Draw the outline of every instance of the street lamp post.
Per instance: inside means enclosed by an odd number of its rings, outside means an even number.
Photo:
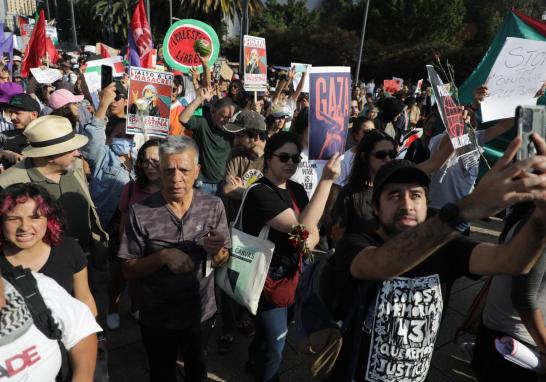
[[[355,84],[358,84],[360,71],[364,41],[367,21],[368,16],[369,6],[371,0],[367,0],[366,2],[366,6],[364,14],[363,24],[360,43],[359,56],[356,74],[355,80]]]
[[[243,0],[243,9],[242,7],[243,14],[241,19],[240,32],[240,41],[239,64],[239,77],[243,76],[244,70],[243,72],[244,64],[244,45],[243,43],[245,34],[248,34],[249,27],[248,22],[248,6],[249,0]]]
[[[169,14],[170,26],[172,26],[173,18],[173,9],[172,0],[169,0]]]
[[[73,0],[70,0],[71,17],[72,21],[73,40],[74,44],[77,45],[78,45],[77,36],[75,19],[74,8]]]

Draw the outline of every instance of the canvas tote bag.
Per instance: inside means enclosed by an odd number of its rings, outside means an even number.
[[[258,237],[248,234],[242,231],[243,208],[246,197],[250,189],[259,184],[254,184],[247,189],[244,194],[243,199],[235,220],[231,226],[231,243],[232,247],[229,261],[224,267],[220,268],[215,271],[215,282],[220,288],[241,305],[248,309],[252,314],[256,314],[260,298],[266,279],[273,254],[275,244],[268,240],[269,226],[265,225],[261,230]]]

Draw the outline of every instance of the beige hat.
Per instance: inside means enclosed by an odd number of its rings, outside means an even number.
[[[88,141],[87,137],[79,134],[75,134],[69,119],[59,116],[49,115],[38,118],[30,123],[25,129],[23,133],[27,138],[30,144],[21,153],[27,157],[43,157],[70,152],[80,148],[86,145]]]

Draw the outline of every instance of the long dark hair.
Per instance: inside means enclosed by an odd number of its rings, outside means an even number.
[[[394,139],[382,131],[376,130],[372,130],[364,133],[363,137],[357,146],[352,168],[347,182],[356,190],[363,190],[366,185],[370,185],[373,181],[373,177],[369,165],[371,153],[373,152],[375,146],[378,142],[386,140],[392,143],[394,148],[396,145]]]
[[[159,146],[162,141],[159,139],[150,139],[144,143],[138,151],[137,158],[134,170],[135,170],[136,180],[137,185],[142,189],[148,186],[149,181],[144,172],[143,164],[145,157],[145,153],[147,148],[152,147]]]
[[[78,115],[73,114],[72,110],[70,108],[70,104],[66,104],[61,107],[52,111],[50,115],[55,115],[67,118],[70,122],[72,126],[73,129],[76,130],[78,125],[79,120]]]

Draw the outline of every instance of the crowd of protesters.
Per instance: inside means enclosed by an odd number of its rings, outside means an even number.
[[[97,108],[84,90],[81,69],[89,58],[82,52],[71,52],[58,63],[61,79],[49,85],[19,76],[20,57],[14,57],[13,70],[0,69],[0,184],[1,264],[0,301],[0,380],[52,381],[67,365],[74,381],[93,381],[97,354],[97,332],[119,329],[121,324],[119,302],[127,286],[132,315],[139,324],[153,382],[176,382],[177,359],[183,360],[186,381],[207,380],[207,347],[217,346],[219,356],[229,353],[239,331],[252,338],[245,366],[256,382],[277,381],[287,334],[293,318],[296,289],[300,276],[312,259],[290,243],[295,227],[306,227],[306,248],[327,255],[324,276],[328,281],[322,297],[335,320],[344,320],[357,301],[373,296],[364,317],[353,315],[343,335],[343,344],[327,380],[335,381],[425,381],[450,289],[456,278],[494,275],[474,351],[474,365],[480,381],[497,380],[536,381],[541,377],[503,359],[495,350],[493,339],[508,334],[536,351],[546,360],[546,291],[544,287],[546,237],[546,141],[536,134],[532,138],[539,155],[515,161],[521,139],[515,137],[495,165],[478,182],[480,157],[485,144],[514,128],[514,119],[501,120],[483,130],[479,107],[489,91],[485,85],[475,90],[473,103],[462,110],[476,143],[473,160],[463,161],[454,153],[429,85],[418,88],[409,82],[393,95],[371,80],[353,87],[346,150],[320,166],[309,159],[309,96],[301,91],[306,76],[294,87],[295,70],[276,72],[272,87],[256,94],[246,92],[240,77],[211,79],[207,58],[202,58],[204,74],[175,72],[172,92],[169,137],[157,138],[126,133],[128,94],[126,74],[101,90]],[[214,286],[214,271],[230,262],[230,228],[241,209],[243,232],[257,237],[264,225],[269,227],[268,239],[276,245],[255,316]],[[505,226],[500,244],[479,243],[469,238],[470,224],[505,211]],[[31,299],[10,276],[27,269],[50,314],[37,312]],[[108,271],[108,305],[96,308],[92,272]],[[38,318],[52,318],[57,337],[45,334]],[[209,343],[213,329],[221,331],[217,345]],[[366,297],[361,292],[363,283],[368,286]]]

